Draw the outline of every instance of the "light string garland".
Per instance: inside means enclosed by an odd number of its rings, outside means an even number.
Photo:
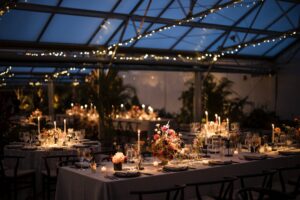
[[[12,9],[16,7],[16,1],[14,0],[5,0],[7,1],[2,1],[4,2],[0,3],[0,17],[4,15],[5,14],[11,10],[9,9]]]
[[[215,7],[207,10],[196,15],[186,18],[182,19],[171,25],[166,25],[161,27],[142,34],[140,34],[124,41],[116,43],[108,47],[108,51],[115,47],[120,46],[127,46],[127,45],[137,41],[145,37],[145,38],[153,36],[153,34],[174,28],[178,26],[186,25],[185,24],[198,19],[202,20],[208,16],[210,14],[212,14],[218,11],[226,8],[235,7],[239,4],[241,5],[239,6],[243,6],[244,0],[234,0]],[[255,5],[257,1],[258,2],[262,2],[265,0],[256,0],[251,3],[246,5],[247,8],[249,8],[251,4]]]
[[[0,73],[0,87],[6,86],[8,84],[5,82],[7,78],[9,78],[14,77],[14,73],[11,73],[12,67],[10,66],[8,67],[7,68],[7,69]]]
[[[298,30],[293,30],[281,34],[263,38],[252,41],[223,48],[223,49],[213,52],[208,52],[196,53],[199,55],[195,56],[186,56],[179,54],[175,56],[159,55],[151,54],[147,53],[136,56],[123,56],[121,52],[120,55],[115,55],[114,59],[122,61],[139,61],[146,60],[167,61],[177,61],[179,60],[187,62],[191,62],[204,61],[210,59],[213,61],[217,61],[217,59],[228,54],[234,54],[240,49],[252,46],[253,47],[259,46],[265,43],[277,42],[284,39],[292,37],[296,37],[296,35],[300,33],[296,31]],[[35,53],[32,55],[29,53],[26,54],[27,56],[49,56],[58,55],[56,51],[51,53],[43,53],[43,55],[38,55]],[[110,50],[107,55],[106,53],[100,52],[102,53],[98,55],[104,56],[102,57],[107,57],[111,56]],[[77,57],[83,57],[79,55],[85,55],[85,53],[81,52],[80,53]],[[97,55],[96,53],[92,55]]]
[[[117,46],[126,46],[131,43],[138,40],[152,36],[155,33],[161,32],[165,30],[168,30],[177,26],[185,25],[185,24],[197,19],[198,18],[202,19],[208,16],[209,14],[214,13],[225,8],[241,6],[245,6],[248,8],[252,5],[254,5],[259,2],[263,2],[265,0],[260,0],[249,2],[242,2],[245,0],[235,0],[212,8],[205,11],[197,15],[177,21],[176,24],[166,25],[157,29],[141,34],[119,43],[116,43],[103,50],[90,51],[68,52],[59,51],[45,52],[28,52],[24,55],[36,57],[41,56],[63,57],[84,58],[89,58],[93,56],[101,57],[105,58],[113,56],[112,49]],[[232,54],[236,53],[241,49],[252,45],[253,47],[258,46],[264,43],[274,42],[290,37],[294,37],[297,35],[297,31],[289,31],[280,35],[276,35],[268,38],[269,39],[260,39],[246,43],[236,45],[224,48],[214,52],[200,52],[202,53],[195,52],[196,56],[186,56],[178,54],[177,56],[172,56],[149,54],[146,53],[141,55],[135,56],[125,56],[120,53],[114,56],[114,59],[121,61],[141,61],[145,60],[164,61],[181,61],[189,63],[198,63],[204,61],[209,61],[216,62],[219,58],[228,54]],[[61,72],[54,75],[54,79],[55,78],[61,75],[68,74],[67,72]]]
[[[165,31],[163,30],[168,30],[177,26],[178,25],[183,25],[198,18],[202,19],[208,16],[208,15],[224,8],[236,7],[240,5],[241,6],[245,6],[245,4],[248,9],[251,5],[255,5],[258,2],[262,2],[265,0],[261,0],[250,2],[243,2],[243,0],[235,0],[237,1],[232,1],[215,7],[207,10],[208,11],[203,12],[198,16],[191,16],[193,17],[183,19],[177,22],[177,24],[171,25],[166,25],[164,26],[146,33],[141,34],[124,41],[125,42],[116,43],[108,47],[108,50],[104,50],[100,51],[100,50],[88,52],[89,51],[84,51],[77,53],[73,53],[70,55],[66,55],[66,53],[62,52],[38,53],[26,53],[27,56],[46,56],[65,57],[70,56],[75,58],[84,57],[90,57],[91,55],[104,56],[112,56],[113,51],[109,51],[114,47],[119,46],[125,46],[133,42],[141,39],[144,37],[146,38],[151,36],[155,33]],[[194,58],[187,56],[178,55],[177,57],[163,56],[151,55],[153,56],[148,57],[148,53],[140,56],[115,56],[114,59],[125,60],[130,60],[137,61],[149,59],[154,60],[171,60],[175,61],[179,59],[186,62],[193,61],[193,62],[211,59],[213,61],[217,61],[217,59],[226,54],[232,54],[232,51],[226,49],[227,51],[224,50],[216,52],[203,52],[198,56]],[[238,45],[235,47],[240,48],[246,47],[249,45],[246,43],[242,45]],[[285,32],[282,37],[279,37],[280,39],[288,37]],[[274,38],[270,41],[274,42]]]

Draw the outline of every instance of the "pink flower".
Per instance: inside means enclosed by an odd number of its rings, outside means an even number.
[[[165,125],[160,129],[164,132],[165,132],[170,128],[166,125]]]
[[[157,140],[161,137],[157,134],[156,134],[153,136],[154,140]]]

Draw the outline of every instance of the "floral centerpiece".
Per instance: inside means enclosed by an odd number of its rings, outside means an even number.
[[[151,147],[153,155],[154,156],[160,159],[163,163],[163,164],[167,162],[168,160],[172,160],[175,157],[180,154],[181,150],[182,141],[180,137],[174,130],[169,128],[169,124],[167,124],[161,127],[160,124],[156,124],[157,128],[155,129],[156,133],[154,134],[152,143]]]
[[[122,152],[118,152],[112,157],[112,161],[114,165],[114,170],[122,170],[122,163],[124,163],[125,159],[126,158]]]
[[[46,145],[50,145],[57,144],[58,141],[63,141],[65,138],[65,133],[59,128],[54,128],[52,129],[47,129],[49,130],[43,129],[41,132],[38,136],[40,141]]]

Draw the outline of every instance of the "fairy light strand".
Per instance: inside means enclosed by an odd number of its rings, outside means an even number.
[[[207,10],[208,11],[203,12],[197,16],[194,16],[180,20],[175,23],[170,25],[166,25],[161,27],[142,34],[140,34],[124,41],[113,44],[107,48],[110,50],[115,47],[118,46],[126,46],[141,39],[145,37],[145,38],[153,36],[153,34],[167,30],[169,30],[178,26],[180,26],[185,25],[185,24],[198,19],[202,20],[208,16],[210,14],[212,14],[218,11],[226,8],[235,7],[239,4],[242,6],[243,6],[243,0],[236,0],[218,6]],[[262,2],[265,0],[258,0],[251,3],[254,5],[258,2]],[[251,6],[245,6],[248,8]]]
[[[16,1],[14,0],[8,0],[4,2],[3,2],[1,7],[0,8],[0,17],[3,16],[12,9],[16,7]]]

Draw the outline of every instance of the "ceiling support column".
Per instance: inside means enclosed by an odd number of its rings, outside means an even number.
[[[202,112],[203,114],[202,107],[202,81],[203,83],[202,77],[202,73],[200,72],[195,72],[194,77],[194,90],[193,107],[193,122],[201,122]]]
[[[49,80],[47,85],[48,87],[48,102],[49,116],[51,121],[54,121],[55,117],[54,119],[54,106],[53,108],[54,102],[54,85],[53,80]]]

